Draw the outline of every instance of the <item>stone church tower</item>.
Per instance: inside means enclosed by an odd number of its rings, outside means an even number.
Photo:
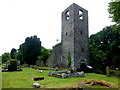
[[[47,63],[48,66],[54,67],[58,66],[59,67],[76,67],[74,68],[79,69],[81,64],[84,63],[87,65],[89,65],[89,50],[88,33],[88,11],[83,8],[79,6],[74,3],[71,5],[66,9],[62,12],[62,28],[61,39],[61,43],[60,43],[53,47],[53,52],[51,56],[48,60]],[[69,61],[68,59],[68,55],[71,59]]]

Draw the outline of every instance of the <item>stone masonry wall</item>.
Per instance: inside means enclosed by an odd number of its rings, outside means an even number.
[[[88,44],[89,46],[88,39],[88,11],[81,7],[73,3],[72,5],[71,5],[66,9],[62,12],[62,30],[61,39],[61,43],[60,43],[53,47],[53,51],[52,54],[47,61],[47,65],[51,67],[57,67],[55,66],[62,67],[69,67],[68,64],[68,53],[70,53],[71,59],[71,63],[70,67],[76,67],[74,68],[79,69],[80,67],[81,61],[84,60],[87,66],[88,64],[89,66],[89,49]]]

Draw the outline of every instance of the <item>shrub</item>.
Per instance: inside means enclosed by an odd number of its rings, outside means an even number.
[[[9,62],[10,60],[10,65],[17,65],[17,60],[15,59],[10,59]]]
[[[17,60],[15,59],[11,59],[9,60],[10,64],[8,67],[8,71],[16,71],[17,69]]]

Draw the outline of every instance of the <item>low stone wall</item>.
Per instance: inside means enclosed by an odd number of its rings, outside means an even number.
[[[64,78],[77,77],[84,77],[84,72],[83,71],[79,72],[70,73],[72,72],[68,70],[63,70],[65,71],[60,71],[54,72],[48,71],[48,76],[50,76],[60,78]]]

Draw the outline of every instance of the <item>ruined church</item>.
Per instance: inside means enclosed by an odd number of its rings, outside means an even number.
[[[61,39],[61,43],[57,44],[58,45],[53,46],[53,50],[52,55],[48,58],[47,63],[48,66],[51,67],[73,67],[77,69],[81,68],[80,66],[84,63],[85,65],[89,65],[89,50],[88,33],[88,11],[74,3],[71,5],[66,9],[62,12],[62,26]]]

